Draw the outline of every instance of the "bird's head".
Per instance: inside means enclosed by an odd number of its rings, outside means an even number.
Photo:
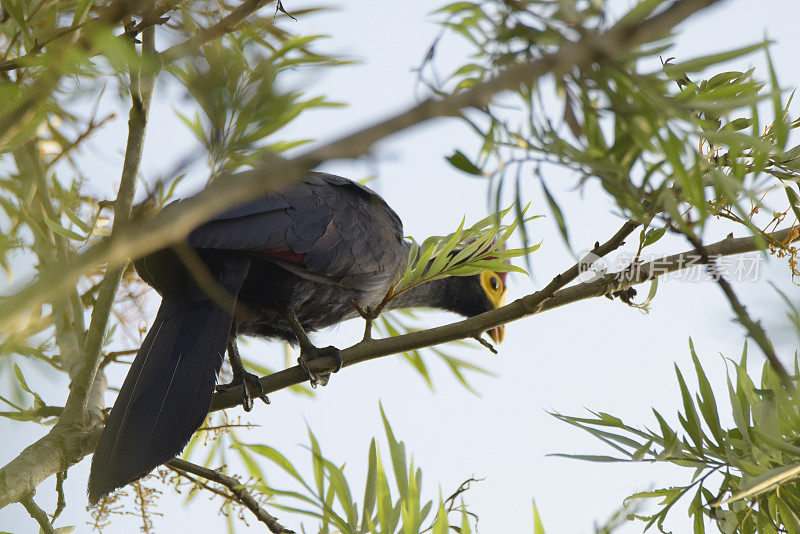
[[[506,281],[506,274],[487,270],[471,276],[452,276],[438,279],[413,287],[399,295],[389,303],[388,309],[401,308],[424,307],[441,309],[457,313],[466,317],[472,317],[500,307],[505,304],[507,290]],[[495,343],[501,343],[504,337],[504,325],[490,329],[487,333]]]
[[[416,293],[422,298],[412,305],[435,307],[454,312],[467,317],[471,317],[497,308],[505,304],[505,299],[507,291],[506,280],[506,273],[498,273],[488,270],[472,276],[453,276],[437,280],[421,285]],[[504,335],[504,326],[501,325],[487,332],[494,342],[498,343],[502,342]]]
[[[478,276],[481,287],[486,297],[491,305],[491,309],[495,309],[504,305],[506,301],[507,286],[506,283],[506,273],[497,273],[493,271],[483,271]],[[504,337],[504,324],[494,328],[488,332],[489,336],[498,344],[502,342]]]

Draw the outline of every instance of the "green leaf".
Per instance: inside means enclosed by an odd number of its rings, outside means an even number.
[[[441,272],[448,263],[450,253],[455,249],[457,244],[460,242],[465,221],[463,217],[462,220],[457,230],[449,236],[449,238],[442,248],[438,252],[429,269],[426,273],[430,274],[437,274]]]
[[[86,237],[80,235],[75,232],[65,228],[56,222],[47,217],[46,215],[42,214],[42,219],[50,230],[61,236],[71,240],[80,241],[85,241]]]
[[[444,503],[440,494],[436,518],[433,525],[433,534],[449,534],[449,528],[447,516],[447,513],[444,507]]]
[[[679,63],[669,63],[672,71],[683,73],[699,72],[711,66],[726,62],[751,53],[763,48],[766,49],[768,42],[761,42],[725,52],[703,56],[694,59]]]
[[[41,397],[31,389],[28,385],[20,368],[18,364],[14,364],[14,371],[18,381],[23,390],[30,394],[34,397],[34,406],[44,406],[45,404]]]
[[[243,462],[247,468],[251,476],[261,482],[264,482],[265,478],[260,468],[255,460],[249,452],[246,447],[238,443],[235,443],[231,446],[238,451]]]
[[[395,474],[396,481],[401,498],[404,499],[408,497],[409,484],[406,465],[406,458],[405,447],[402,442],[397,442],[395,438],[390,425],[383,409],[382,405],[380,405],[380,411],[390,449],[390,453],[393,467]]]
[[[371,441],[369,450],[367,475],[363,505],[361,530],[366,532],[368,522],[375,507],[377,496],[377,447],[374,437]]]
[[[456,168],[469,174],[482,176],[484,172],[473,163],[460,151],[456,150],[453,155],[446,157],[447,161]]]
[[[62,206],[62,209],[65,214],[80,230],[86,234],[89,234],[92,228],[84,222],[70,209],[66,206]]]
[[[642,248],[646,247],[653,244],[662,238],[665,234],[667,228],[666,226],[661,228],[655,229],[649,229],[645,234],[642,240]]]
[[[785,148],[788,135],[789,128],[786,122],[787,118],[783,105],[781,101],[780,89],[776,73],[769,49],[769,47],[765,47],[765,52],[772,88],[772,95],[774,119],[773,128],[775,135],[775,142],[777,149],[782,151]]]
[[[324,482],[324,465],[321,450],[318,441],[309,428],[309,435],[312,446],[312,460],[316,486],[317,488],[317,495],[321,501],[325,499]]]
[[[692,341],[690,337],[689,342],[690,351],[698,379],[701,398],[697,401],[704,419],[712,435],[720,446],[724,443],[724,433],[720,424],[716,402],[712,389],[695,351]]]
[[[559,457],[587,461],[597,463],[620,462],[629,462],[631,459],[613,457],[605,455],[589,455],[575,454],[553,453],[546,456]]]
[[[800,197],[792,188],[791,183],[783,183],[784,188],[792,211],[797,221],[800,221]]]
[[[704,434],[701,428],[698,416],[692,399],[679,368],[675,365],[675,370],[679,384],[684,407],[685,417],[679,414],[679,419],[694,443],[699,454],[702,451]]]
[[[460,534],[472,534],[471,526],[469,522],[469,516],[467,513],[466,509],[462,508],[462,519],[461,523]]]
[[[546,534],[536,505],[534,501],[532,504],[533,508],[533,518],[534,534]]]
[[[290,461],[277,450],[267,445],[249,444],[243,444],[237,448],[241,449],[246,448],[268,459],[277,465],[294,478],[302,483],[303,479]]]
[[[771,469],[762,475],[757,477],[750,481],[743,490],[737,493],[725,500],[714,504],[714,506],[723,506],[739,500],[752,497],[763,494],[781,485],[786,484],[800,476],[800,463],[793,463],[793,464],[781,466]]]
[[[354,504],[350,490],[343,472],[343,468],[334,466],[327,461],[327,470],[331,486],[344,510],[347,517],[346,525],[354,530],[357,526],[357,518],[354,512]]]
[[[393,532],[392,517],[392,508],[391,495],[390,491],[381,460],[379,455],[377,464],[378,472],[376,492],[377,508],[377,516],[382,532]]]
[[[728,131],[739,131],[748,128],[752,126],[754,121],[750,118],[738,118],[733,120],[726,124],[723,128]]]

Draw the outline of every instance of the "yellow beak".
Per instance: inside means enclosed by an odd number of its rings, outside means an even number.
[[[490,338],[497,344],[501,344],[504,338],[505,327],[503,324],[492,329],[487,332]],[[504,288],[500,294],[493,295],[486,293],[490,301],[493,305],[495,309],[505,305],[506,301],[506,289]]]
[[[491,329],[488,333],[489,337],[497,344],[503,343],[505,329],[504,325],[502,325]]]

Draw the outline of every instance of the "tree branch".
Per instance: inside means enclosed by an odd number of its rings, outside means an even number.
[[[459,322],[391,338],[363,341],[342,351],[343,367],[389,355],[474,336],[497,326],[572,303],[626,289],[669,273],[679,271],[693,265],[696,255],[695,251],[688,251],[607,275],[598,280],[579,284],[555,291],[549,298],[544,298],[543,290],[519,299],[511,304]],[[0,470],[0,508],[20,500],[48,476],[63,470],[92,452],[102,429],[95,427],[88,431],[70,430],[51,433],[26,449],[16,458]],[[269,394],[306,381],[307,377],[298,365],[261,378],[260,382],[264,393]],[[760,241],[753,237],[729,238],[705,247],[709,256],[726,256],[758,251]],[[240,386],[214,396],[211,412],[240,405],[243,392]],[[774,240],[788,243],[800,239],[797,227],[774,232]],[[320,358],[307,363],[312,372],[330,369],[334,363],[332,358]],[[562,287],[576,267],[572,267],[548,285]],[[595,248],[594,253],[599,256],[609,252],[614,242],[614,237],[607,244]]]
[[[45,511],[40,508],[33,500],[32,496],[29,496],[20,501],[21,503],[32,518],[37,521],[42,531],[46,534],[55,534],[54,530]]]
[[[554,279],[547,287],[530,295],[523,297],[503,307],[451,324],[394,337],[363,341],[341,351],[342,367],[346,367],[376,358],[472,337],[495,327],[572,303],[621,291],[664,275],[696,265],[697,251],[687,251],[606,275],[597,280],[578,284],[564,289],[551,291],[568,283],[563,281],[572,273],[577,277],[579,266],[574,266]],[[269,394],[305,381],[309,378],[298,365],[261,378],[260,383],[264,393]],[[728,256],[759,250],[759,240],[753,237],[729,238],[705,247],[709,256]],[[216,394],[212,403],[211,411],[233,407],[241,403],[243,391],[240,386]],[[310,361],[308,365],[311,372],[329,370],[334,364],[333,358],[326,357]],[[773,233],[775,240],[793,242],[799,239],[797,227]],[[601,248],[595,248],[594,254],[602,257],[603,247],[613,246],[613,238]]]
[[[179,458],[176,458],[166,463],[167,466],[181,473],[191,473],[222,485],[226,487],[236,501],[249,509],[256,517],[260,521],[265,524],[273,534],[294,534],[294,531],[287,529],[280,524],[277,519],[264,510],[259,504],[257,500],[247,491],[240,481],[233,477],[228,476],[217,471],[200,466]]]
[[[721,0],[676,0],[670,7],[645,20],[620,22],[603,34],[586,33],[581,41],[565,43],[556,51],[537,60],[511,66],[493,78],[466,90],[439,100],[429,99],[401,113],[289,160],[271,154],[266,156],[255,169],[217,180],[199,194],[182,202],[180,206],[126,228],[85,251],[68,266],[64,266],[55,272],[42,273],[38,280],[0,303],[0,329],[7,328],[13,316],[41,304],[46,297],[60,294],[74,284],[84,271],[106,261],[117,264],[156,250],[185,237],[191,230],[227,208],[268,192],[280,190],[297,180],[302,173],[326,160],[356,157],[366,152],[378,141],[392,134],[434,118],[453,115],[463,108],[483,105],[495,94],[523,83],[532,83],[554,70],[561,71],[576,67],[584,68],[596,61],[605,60],[612,61],[627,54],[631,47],[661,36],[693,13],[715,4]]]

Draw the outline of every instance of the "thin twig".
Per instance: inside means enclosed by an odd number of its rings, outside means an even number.
[[[37,521],[42,531],[46,534],[55,534],[54,530],[45,511],[40,508],[33,500],[32,496],[30,495],[20,501],[21,503],[32,518]]]
[[[294,531],[287,529],[280,524],[277,519],[264,510],[259,504],[257,500],[247,491],[240,481],[235,478],[225,475],[217,471],[200,466],[179,458],[176,458],[166,463],[167,466],[176,470],[191,473],[225,486],[239,503],[248,508],[256,517],[260,521],[265,524],[273,534],[294,534]]]
[[[22,410],[14,412],[6,411],[0,412],[0,416],[12,418],[23,414],[31,419],[43,419],[49,417],[59,417],[63,411],[63,407],[57,406],[43,406],[38,408],[27,410]]]
[[[120,357],[124,356],[133,355],[137,353],[139,349],[132,349],[117,351],[110,352],[105,355],[102,360],[99,366],[99,369],[102,369],[112,362],[117,362]]]
[[[225,503],[232,501],[235,501],[235,496],[225,491],[212,486],[184,471],[175,467],[166,464],[166,466],[179,476],[187,479],[197,487],[190,489],[190,492],[196,489],[202,489],[219,496],[225,499]]]
[[[56,474],[56,488],[57,500],[56,509],[55,509],[50,522],[52,526],[66,506],[66,501],[64,489],[64,482],[67,477],[67,469]]]
[[[744,327],[765,355],[774,372],[778,375],[784,387],[789,390],[795,389],[792,379],[778,357],[763,328],[758,321],[753,321],[745,307],[738,298],[732,286],[718,269],[699,237],[690,230],[681,232],[694,247],[702,262],[706,266],[709,273],[722,290],[738,320]]]
[[[473,340],[474,339],[480,344],[489,350],[492,354],[497,355],[498,353],[497,349],[488,341],[479,335],[477,336],[473,336]]]

